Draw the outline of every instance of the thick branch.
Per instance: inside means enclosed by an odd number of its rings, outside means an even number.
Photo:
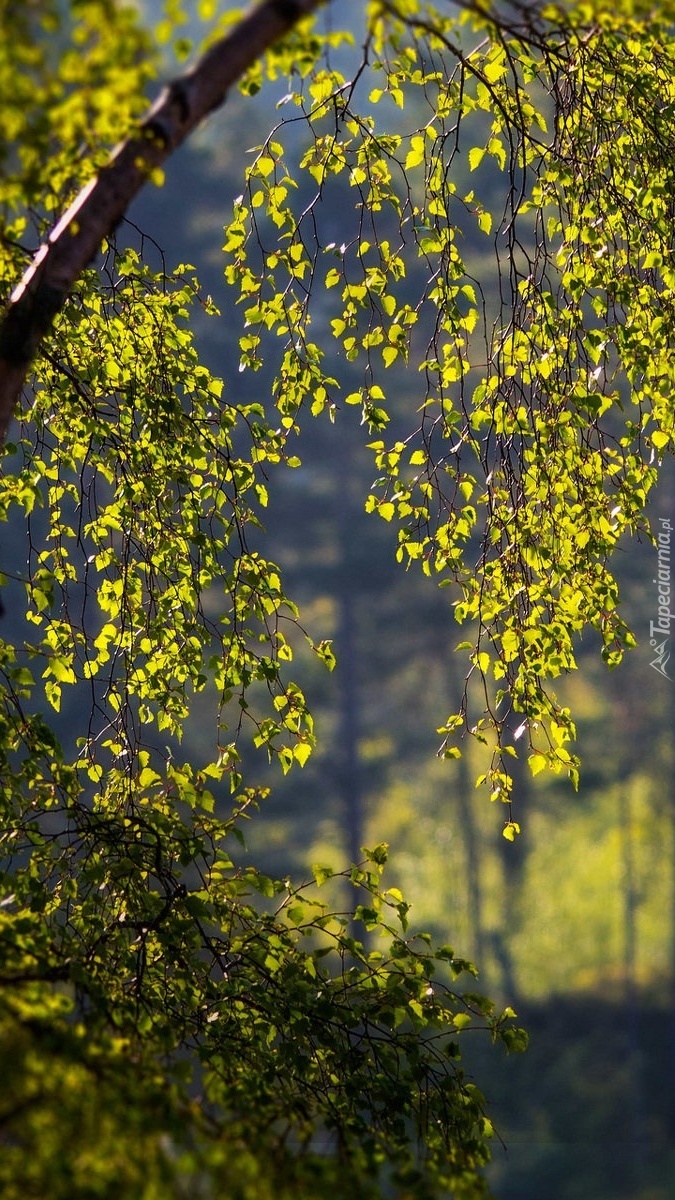
[[[263,53],[302,18],[317,9],[326,0],[265,0],[250,10],[230,32],[211,47],[191,70],[168,86],[142,120],[137,133],[118,146],[99,175],[83,189],[41,247],[11,297],[0,327],[0,440],[2,444],[29,367],[43,339],[78,278],[107,236],[111,234],[152,171],[161,165],[207,115],[224,102],[228,90]]]

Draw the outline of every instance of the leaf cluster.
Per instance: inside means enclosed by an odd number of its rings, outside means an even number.
[[[467,4],[456,16],[410,0],[368,7],[368,34],[361,63],[351,76],[323,66],[301,73],[283,102],[294,109],[256,154],[226,236],[227,278],[238,290],[246,327],[240,343],[242,368],[257,367],[268,354],[269,333],[286,341],[277,384],[280,395],[317,413],[355,404],[371,434],[377,478],[366,507],[398,528],[398,559],[448,586],[469,660],[463,706],[441,726],[446,754],[459,754],[458,737],[470,733],[492,749],[491,767],[483,776],[492,797],[510,806],[504,832],[512,836],[510,758],[524,752],[534,774],[545,768],[578,779],[573,716],[557,699],[550,682],[576,667],[579,637],[591,630],[609,667],[636,643],[621,614],[611,559],[622,537],[649,532],[644,510],[662,459],[672,446],[672,113],[672,35],[665,10],[621,16],[586,5],[569,9],[515,6],[516,17]],[[345,198],[340,244],[329,237],[323,199],[336,193]],[[420,418],[399,433],[401,407],[412,395]],[[334,353],[311,336],[312,322],[333,333]],[[309,135],[310,147],[297,154],[294,131],[299,122]]]

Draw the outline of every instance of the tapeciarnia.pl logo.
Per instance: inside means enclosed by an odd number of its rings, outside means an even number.
[[[657,656],[648,664],[666,678],[673,679],[666,668],[670,658],[669,646],[671,623],[675,616],[670,610],[671,600],[671,542],[672,528],[670,520],[659,518],[660,529],[657,534],[658,562],[657,576],[653,581],[657,586],[658,611],[657,621],[650,621],[650,645]]]

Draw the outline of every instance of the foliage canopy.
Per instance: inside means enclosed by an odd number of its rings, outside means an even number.
[[[250,540],[267,503],[269,471],[300,466],[294,442],[302,421],[358,405],[379,475],[366,506],[397,529],[397,557],[449,587],[469,662],[463,706],[441,726],[448,757],[466,730],[486,743],[489,795],[508,804],[505,836],[516,835],[509,761],[518,748],[533,770],[576,771],[573,716],[558,703],[549,682],[575,666],[575,639],[590,626],[611,666],[635,640],[621,618],[610,558],[622,534],[646,530],[645,504],[673,435],[673,58],[668,6],[448,7],[403,0],[365,4],[364,51],[349,75],[339,68],[353,36],[303,20],[240,83],[250,96],[267,80],[289,79],[277,126],[254,154],[224,234],[225,277],[241,307],[240,370],[275,369],[270,397],[240,404],[199,360],[189,320],[197,308],[219,319],[188,264],[156,271],[140,246],[111,231],[101,257],[77,282],[36,358],[2,476],[1,515],[26,525],[25,566],[3,564],[11,634],[2,646],[2,860],[0,1041],[10,1087],[1,1106],[4,1193],[61,1196],[212,1194],[213,1179],[231,1196],[338,1195],[481,1195],[490,1128],[479,1091],[462,1075],[457,1034],[480,1023],[510,1048],[523,1044],[507,1013],[454,983],[470,964],[407,933],[407,903],[380,882],[387,851],[378,846],[348,872],[365,938],[304,888],[235,864],[242,823],[261,798],[243,775],[242,744],[250,740],[287,771],[306,762],[315,736],[305,696],[289,674],[297,612],[275,567]],[[0,54],[2,145],[0,277],[8,295],[56,218],[139,119],[158,55],[132,12],[108,0],[5,11]],[[182,762],[179,741],[196,697],[212,696],[213,753],[201,764]],[[332,188],[344,202],[344,224],[333,230],[323,200]],[[157,32],[182,52],[179,10]],[[312,647],[332,667],[330,644]],[[332,873],[317,865],[315,886]]]

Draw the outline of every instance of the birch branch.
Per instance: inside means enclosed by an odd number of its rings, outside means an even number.
[[[101,245],[114,230],[154,169],[161,166],[205,117],[223,103],[230,88],[260,56],[301,19],[319,8],[326,0],[266,0],[249,10],[229,33],[214,44],[189,71],[168,85],[141,121],[137,132],[117,147],[108,163],[77,197],[45,241],[12,294],[0,325],[0,445],[4,444],[7,430],[31,363],[41,343],[76,282]]]

